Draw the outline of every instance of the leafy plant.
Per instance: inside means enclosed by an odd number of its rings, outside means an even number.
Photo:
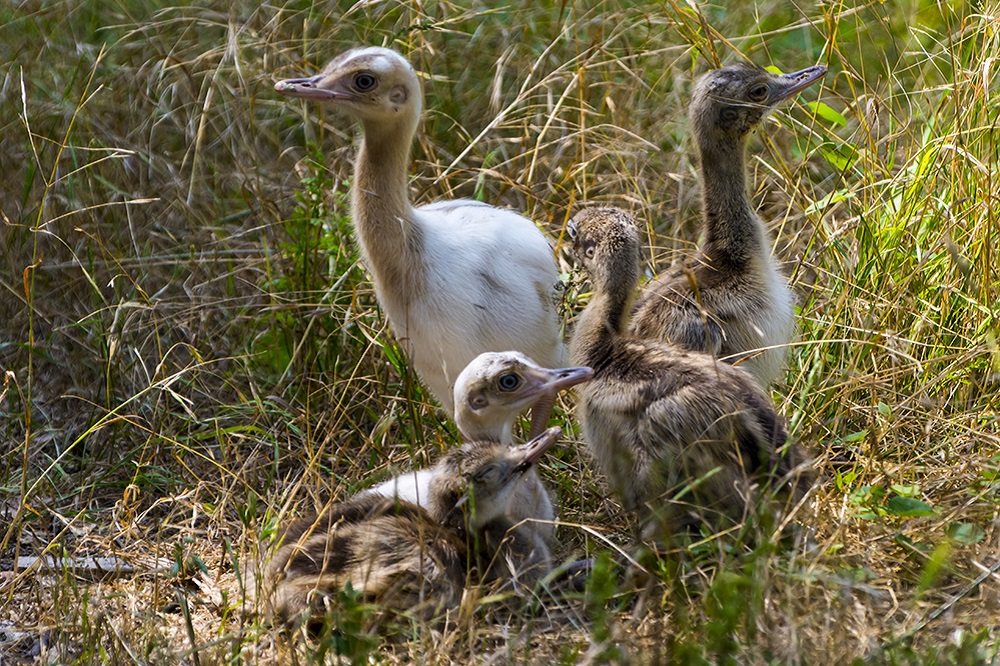
[[[332,376],[349,365],[358,345],[349,332],[351,311],[356,297],[355,290],[362,277],[352,239],[352,228],[348,212],[349,184],[334,180],[324,165],[322,152],[314,147],[310,158],[301,163],[305,173],[295,194],[297,205],[283,225],[285,238],[279,246],[277,257],[261,287],[271,298],[271,305],[253,342],[252,353],[281,379],[306,373]]]

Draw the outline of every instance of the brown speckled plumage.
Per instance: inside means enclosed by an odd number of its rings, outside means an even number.
[[[431,514],[453,529],[466,529],[474,543],[472,549],[480,565],[480,573],[485,580],[510,579],[529,586],[551,568],[551,555],[546,538],[530,522],[531,517],[546,520],[549,516],[529,516],[525,510],[524,499],[530,496],[522,486],[535,483],[534,464],[562,432],[557,428],[551,428],[535,439],[521,446],[485,441],[466,444],[442,458],[434,468],[434,476],[430,484],[432,501]],[[546,439],[550,442],[539,449],[537,443]]]
[[[639,337],[665,340],[693,350],[707,352],[730,363],[738,362],[765,387],[782,375],[788,345],[794,334],[794,297],[770,253],[770,240],[746,193],[745,154],[748,136],[771,108],[821,77],[827,68],[820,66],[780,76],[745,62],[707,73],[695,86],[690,113],[700,160],[704,216],[702,245],[697,256],[670,266],[648,285],[635,304],[629,332]]]
[[[639,234],[630,215],[616,208],[583,209],[571,221],[569,230],[575,250],[590,275],[593,288],[592,299],[579,319],[570,348],[572,362],[593,367],[595,378],[577,388],[585,438],[599,466],[627,509],[638,513],[649,535],[706,519],[713,524],[719,515],[738,520],[753,506],[754,490],[763,479],[772,482],[790,480],[797,494],[806,487],[806,476],[797,467],[804,459],[796,446],[787,442],[787,434],[768,397],[747,373],[703,354],[668,343],[638,338],[626,333],[628,311],[638,274]]]
[[[349,584],[354,590],[362,592],[364,600],[390,608],[409,611],[416,617],[430,618],[442,609],[456,606],[460,601],[466,578],[467,548],[463,536],[442,525],[419,506],[374,495],[361,495],[329,508],[319,516],[294,522],[287,530],[267,569],[267,585],[274,590],[273,607],[282,620],[295,620],[304,612],[321,613],[336,592]]]
[[[508,517],[519,481],[561,433],[554,427],[523,446],[517,447],[490,442],[472,442],[452,451],[434,466],[427,508],[402,500],[368,492],[334,505],[317,516],[293,522],[284,532],[280,544],[265,571],[265,590],[272,595],[271,606],[276,615],[287,622],[320,613],[348,583],[368,602],[427,619],[459,604],[467,578],[511,581],[531,585],[552,566],[547,545]]]

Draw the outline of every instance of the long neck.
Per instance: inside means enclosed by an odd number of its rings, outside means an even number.
[[[507,445],[513,443],[513,422],[517,415],[505,420],[481,420],[463,413],[463,407],[456,407],[455,423],[458,427],[464,441],[473,441],[496,442]],[[460,405],[461,401],[455,403]]]
[[[615,279],[595,281],[593,294],[590,301],[577,321],[576,328],[570,346],[570,358],[573,365],[589,365],[597,370],[603,364],[604,356],[610,351],[615,340],[625,333],[628,323],[628,315],[638,277],[637,258],[632,258],[632,265],[626,265],[623,260],[610,275],[615,275]]]
[[[423,240],[421,230],[416,223],[415,211],[409,202],[407,176],[411,144],[416,124],[403,121],[391,127],[366,123],[362,144],[357,156],[352,194],[353,221],[377,287],[383,291],[390,290],[395,294],[418,290],[421,286],[419,259]]]
[[[703,206],[705,229],[703,252],[710,260],[741,265],[765,250],[767,242],[765,229],[751,206],[746,189],[745,160],[745,144],[741,142],[714,142],[699,141],[703,195]]]

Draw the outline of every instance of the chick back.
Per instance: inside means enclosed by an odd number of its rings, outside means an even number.
[[[426,510],[414,504],[367,493],[333,506],[317,516],[296,521],[288,527],[266,571],[265,588],[273,593],[272,601],[274,614],[287,622],[305,614],[321,613],[349,583],[362,599],[390,609],[410,612],[418,617],[429,619],[441,611],[458,605],[465,585],[467,554],[465,540],[430,517]]]

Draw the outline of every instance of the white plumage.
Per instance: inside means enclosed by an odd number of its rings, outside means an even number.
[[[509,447],[514,446],[513,427],[520,413],[529,408],[547,416],[558,392],[587,380],[594,374],[588,367],[550,369],[541,367],[531,359],[518,352],[490,353],[480,354],[460,373],[455,383],[454,400],[456,406],[455,419],[465,442],[488,442]],[[514,488],[514,495],[507,514],[514,523],[529,520],[525,527],[526,532],[546,543],[551,541],[556,514],[548,492],[538,475],[534,467],[523,471],[523,477]],[[405,473],[372,488],[370,492],[407,501],[429,508],[432,484],[437,468]]]
[[[480,352],[519,350],[551,368],[563,364],[565,354],[556,304],[558,275],[551,248],[542,232],[529,220],[513,212],[470,200],[441,201],[414,209],[409,200],[407,178],[410,148],[420,115],[422,94],[415,71],[401,55],[385,48],[369,47],[348,51],[332,61],[319,76],[277,82],[274,89],[288,96],[328,102],[361,121],[364,135],[357,156],[352,194],[352,213],[358,239],[373,279],[377,295],[398,338],[403,342],[422,381],[449,413],[454,413],[453,388],[455,378]]]
[[[425,469],[411,471],[392,478],[380,484],[369,489],[370,493],[390,498],[394,498],[405,501],[427,508],[429,504],[431,493],[430,485],[434,475],[433,469]]]

